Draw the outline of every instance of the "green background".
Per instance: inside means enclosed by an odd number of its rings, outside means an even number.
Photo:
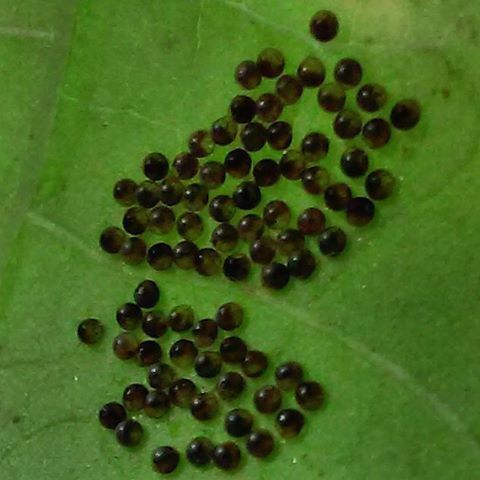
[[[144,419],[148,441],[139,451],[126,451],[96,421],[96,411],[103,403],[120,397],[124,384],[144,379],[140,368],[117,361],[110,353],[110,339],[115,333],[114,308],[130,299],[135,283],[146,277],[157,279],[162,289],[161,308],[167,310],[180,302],[194,305],[200,317],[213,315],[218,305],[232,299],[244,304],[247,318],[241,332],[252,346],[266,350],[273,363],[292,358],[302,361],[310,377],[322,382],[330,395],[326,409],[308,417],[306,429],[296,441],[279,441],[278,453],[266,463],[249,458],[234,477],[245,479],[443,479],[472,480],[480,477],[478,342],[480,332],[478,160],[479,2],[412,0],[325,0],[231,0],[89,0],[77,2],[61,0],[0,1],[0,95],[3,113],[0,128],[0,477],[7,479],[118,479],[155,478],[148,461],[152,447],[169,443],[182,450],[192,435],[206,434],[216,441],[226,440],[220,421],[205,425],[193,421],[187,412],[177,410],[164,422]],[[350,247],[341,258],[321,261],[320,271],[309,282],[296,282],[278,294],[259,288],[258,271],[243,285],[175,270],[160,274],[145,267],[127,267],[99,252],[96,238],[103,227],[121,221],[121,209],[110,199],[113,181],[124,176],[141,179],[139,165],[144,153],[158,149],[171,157],[184,148],[188,134],[224,114],[229,99],[239,91],[231,76],[237,61],[254,57],[265,46],[278,46],[285,52],[290,73],[307,53],[321,56],[329,71],[341,56],[356,56],[364,66],[366,80],[385,84],[391,100],[413,96],[423,103],[422,121],[413,132],[397,133],[388,147],[372,155],[372,166],[388,166],[400,181],[396,196],[380,206],[375,223],[364,229],[347,228]],[[310,91],[285,116],[295,122],[295,141],[312,128],[331,134],[331,117],[320,112]],[[308,19],[319,8],[332,8],[339,16],[342,30],[334,43],[320,46],[308,34]],[[107,325],[107,339],[92,350],[78,343],[74,332],[79,319],[96,315]],[[286,197],[296,212],[316,202],[291,182],[279,182],[264,198]],[[195,471],[184,462],[174,478],[224,478],[218,470]],[[337,140],[325,163],[338,179],[338,156],[344,146]],[[271,426],[271,418],[256,416],[260,425]],[[342,217],[334,214],[328,220],[344,226]],[[240,404],[251,407],[251,397],[246,394]],[[264,82],[261,91],[271,90],[273,82]],[[249,392],[267,380],[250,383]],[[354,182],[354,191],[361,193],[361,183]],[[215,158],[222,160],[225,148]]]

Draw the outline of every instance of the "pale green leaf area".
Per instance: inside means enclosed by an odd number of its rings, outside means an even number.
[[[143,370],[112,357],[110,343],[117,330],[114,313],[118,304],[130,300],[134,286],[143,278],[157,279],[162,291],[161,308],[166,310],[179,303],[193,304],[199,317],[212,316],[219,305],[232,299],[245,306],[246,320],[240,332],[252,346],[268,352],[272,365],[291,358],[303,362],[309,378],[320,380],[329,394],[324,410],[308,415],[305,431],[294,441],[280,440],[274,458],[261,462],[246,456],[239,471],[230,475],[215,469],[195,470],[183,460],[173,478],[376,480],[472,480],[480,477],[480,438],[478,354],[480,319],[478,234],[480,227],[478,194],[479,156],[478,151],[479,1],[446,0],[295,0],[195,0],[0,1],[0,36],[2,120],[0,130],[1,251],[0,256],[0,479],[156,479],[149,463],[152,448],[172,444],[182,451],[193,436],[204,434],[219,442],[228,439],[220,420],[200,425],[185,411],[173,410],[164,422],[140,417],[148,436],[141,448],[130,451],[118,445],[113,434],[98,425],[97,410],[104,402],[119,399],[126,383],[145,380]],[[231,97],[240,91],[231,77],[237,61],[254,57],[267,45],[283,49],[290,73],[307,53],[321,56],[330,72],[340,56],[354,56],[364,64],[365,80],[381,82],[389,91],[389,106],[402,97],[416,97],[423,105],[421,124],[411,132],[395,132],[389,146],[372,153],[372,167],[386,166],[400,179],[395,197],[379,206],[375,222],[363,229],[349,227],[340,214],[329,214],[329,223],[344,226],[349,236],[349,249],[338,259],[321,259],[320,272],[307,282],[293,281],[284,291],[272,293],[260,287],[258,268],[245,285],[174,269],[165,273],[124,265],[99,251],[98,236],[103,227],[121,222],[122,210],[110,197],[114,180],[126,176],[141,180],[140,161],[147,152],[157,149],[172,157],[184,148],[189,133],[223,115]],[[294,122],[294,144],[309,130],[321,130],[333,138],[330,116],[318,110],[314,92],[306,91],[299,104],[286,110],[284,117]],[[308,35],[308,19],[319,8],[331,8],[340,16],[341,32],[332,44],[320,45]],[[317,202],[294,183],[283,181],[264,192],[264,201],[285,197],[296,212]],[[74,332],[78,321],[94,315],[106,323],[106,339],[96,349],[80,345]],[[337,139],[324,163],[336,179],[344,180],[337,163],[344,145]],[[247,394],[236,404],[252,408],[251,394],[257,385],[273,381],[271,367],[266,377],[250,382]],[[273,428],[273,417],[256,415],[257,424]],[[258,91],[271,91],[274,82],[266,80]],[[222,160],[227,150],[219,147],[212,158]],[[355,193],[362,194],[360,181],[352,183]],[[230,192],[235,182],[229,181],[220,191]],[[285,396],[285,405],[295,404],[291,395]],[[253,156],[276,155],[266,150]]]

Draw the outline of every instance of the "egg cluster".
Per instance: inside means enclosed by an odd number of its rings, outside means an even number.
[[[347,223],[354,227],[364,227],[375,217],[376,203],[389,197],[394,190],[395,180],[391,172],[383,168],[370,169],[372,154],[392,141],[392,128],[399,131],[412,129],[420,119],[420,106],[415,99],[399,100],[385,113],[388,100],[387,88],[377,83],[362,83],[363,67],[357,59],[342,58],[336,63],[329,82],[327,69],[321,59],[311,55],[301,60],[295,72],[287,73],[284,54],[276,48],[266,48],[253,60],[242,61],[235,69],[235,80],[246,91],[231,99],[226,114],[211,123],[211,127],[192,132],[187,142],[188,149],[177,154],[171,161],[162,153],[152,152],[143,159],[142,169],[146,179],[139,182],[123,178],[115,184],[113,193],[115,200],[125,207],[121,228],[112,226],[105,229],[100,236],[100,248],[111,254],[119,254],[126,263],[136,264],[146,260],[153,269],[161,271],[175,266],[182,269],[194,269],[203,276],[213,276],[222,273],[231,281],[246,281],[258,263],[263,286],[278,290],[286,286],[292,277],[303,279],[309,278],[320,264],[315,251],[327,257],[338,256],[347,247],[347,232],[326,217],[343,212]],[[332,139],[322,132],[312,130],[301,138],[296,138],[292,123],[281,119],[283,113],[310,91],[315,93],[320,115],[332,117]],[[287,180],[293,188],[301,187],[312,202],[304,211],[294,212],[283,198],[268,198],[269,187]],[[319,11],[311,20],[310,31],[318,41],[327,42],[335,37],[340,26],[333,12]],[[344,149],[337,163],[345,179],[334,179],[329,164],[330,142],[341,142]],[[274,81],[272,91],[255,96],[251,92],[267,81]],[[347,180],[363,178],[364,192],[357,194]],[[258,158],[265,146],[271,154],[266,158]],[[227,190],[214,194],[230,179]],[[156,241],[155,236],[168,236],[168,241]],[[346,102],[352,94],[356,108]],[[177,239],[172,242],[172,234],[176,231]]]
[[[234,78],[243,91],[230,100],[227,110],[208,127],[191,133],[184,149],[171,159],[158,152],[149,153],[142,161],[143,181],[122,178],[114,184],[113,197],[124,208],[122,226],[109,226],[100,234],[100,248],[132,265],[146,261],[157,273],[174,267],[210,277],[222,274],[229,280],[239,282],[249,279],[257,265],[263,286],[276,291],[285,288],[292,278],[307,280],[320,265],[317,253],[326,258],[338,256],[347,248],[347,231],[339,225],[338,215],[343,215],[348,227],[364,227],[374,219],[377,203],[393,195],[396,180],[389,170],[371,167],[374,152],[391,142],[395,131],[410,130],[418,124],[421,111],[418,101],[408,98],[390,104],[387,89],[378,83],[363,83],[363,66],[355,58],[340,58],[330,73],[321,58],[310,55],[300,61],[293,72],[288,72],[284,54],[276,48],[265,48],[254,60],[244,60],[236,66]],[[162,293],[154,280],[144,280],[134,291],[133,300],[117,307],[116,320],[122,330],[112,341],[113,354],[122,361],[136,362],[145,372],[145,382],[125,385],[121,400],[108,402],[99,411],[99,421],[105,428],[113,430],[119,443],[130,448],[141,444],[145,433],[142,424],[151,419],[167,421],[175,408],[186,409],[192,421],[213,422],[222,419],[220,430],[234,439],[194,437],[185,445],[161,445],[152,452],[151,460],[154,470],[164,475],[176,470],[183,456],[196,468],[212,463],[221,470],[235,470],[241,463],[243,447],[252,457],[265,458],[278,448],[277,435],[286,440],[302,433],[308,411],[319,409],[326,398],[320,383],[306,379],[300,362],[290,360],[271,367],[268,353],[251,347],[238,333],[244,323],[244,308],[234,301],[221,305],[211,318],[197,318],[195,305],[175,305],[167,314],[157,307]],[[293,123],[281,115],[311,91],[320,116],[331,119],[331,136],[316,130],[297,136]],[[321,10],[311,18],[310,33],[319,42],[333,41],[339,30],[339,21],[332,12]],[[78,324],[77,335],[83,344],[97,344],[105,334],[102,322],[91,317]],[[280,181],[286,183],[284,191],[296,190],[311,202],[296,212],[286,198],[268,195]],[[272,380],[255,389],[250,408],[232,407],[232,402],[244,401],[250,381],[271,374]],[[333,141],[343,150],[336,162],[343,178],[334,178],[331,163]],[[261,415],[274,417],[274,429],[262,427]],[[272,81],[272,91],[252,94],[262,83]],[[364,191],[356,192],[361,178]],[[270,153],[259,158],[264,148]]]
[[[193,308],[186,304],[174,306],[167,315],[159,308],[160,290],[153,280],[144,280],[135,289],[132,301],[120,305],[116,311],[116,320],[122,331],[112,341],[113,354],[120,360],[134,362],[145,371],[145,383],[132,383],[125,386],[121,400],[108,402],[99,410],[99,421],[105,428],[114,430],[118,442],[125,447],[135,447],[141,444],[144,436],[143,423],[151,419],[169,420],[172,408],[186,409],[193,421],[214,422],[223,419],[223,429],[228,436],[237,440],[218,441],[202,436],[193,437],[187,446],[162,445],[152,452],[153,468],[160,473],[171,473],[177,468],[183,454],[191,465],[201,467],[211,463],[222,470],[232,470],[239,466],[242,455],[240,440],[244,439],[244,447],[249,454],[258,458],[268,457],[275,450],[276,434],[263,426],[257,417],[261,415],[274,416],[277,435],[285,439],[296,437],[304,427],[306,412],[320,408],[324,402],[324,390],[318,382],[305,380],[302,366],[296,361],[283,362],[272,369],[267,354],[263,351],[252,348],[237,333],[244,323],[244,309],[238,303],[229,302],[220,306],[213,317],[198,319]],[[104,337],[104,328],[99,320],[90,318],[81,322],[77,329],[78,338],[85,344],[97,344]],[[270,369],[273,374],[272,382],[257,386],[251,399],[251,408],[232,408],[232,402],[246,400],[248,381],[268,375]],[[293,392],[292,399],[298,408],[286,407],[287,396]]]

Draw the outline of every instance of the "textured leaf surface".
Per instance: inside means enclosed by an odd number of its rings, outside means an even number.
[[[480,298],[478,292],[478,232],[480,228],[478,193],[478,22],[479,2],[404,0],[283,1],[153,0],[81,2],[26,0],[20,6],[1,0],[0,51],[3,62],[0,81],[4,121],[0,127],[0,191],[2,196],[0,272],[0,371],[1,399],[0,466],[3,479],[67,479],[154,478],[149,462],[151,448],[168,443],[182,449],[193,435],[206,434],[218,442],[227,438],[219,422],[200,426],[184,411],[175,411],[168,422],[143,421],[148,432],[147,444],[137,452],[124,451],[96,420],[96,410],[106,401],[119,398],[125,383],[144,380],[140,368],[116,361],[110,353],[110,339],[115,333],[115,306],[129,299],[136,283],[147,276],[157,279],[163,289],[162,308],[186,302],[196,305],[199,316],[211,316],[219,304],[232,299],[244,304],[248,318],[241,332],[251,344],[266,351],[274,362],[290,358],[302,360],[311,378],[319,379],[330,394],[326,409],[308,417],[305,433],[296,441],[282,442],[275,458],[263,463],[248,459],[236,478],[283,479],[303,478],[392,480],[477,478],[480,465],[479,379],[477,374]],[[415,132],[396,134],[393,143],[374,156],[374,165],[388,166],[400,180],[399,193],[379,210],[378,220],[365,230],[349,230],[351,240],[348,252],[336,261],[322,261],[321,272],[306,283],[297,282],[277,295],[258,288],[258,277],[245,286],[173,270],[160,276],[146,269],[123,266],[98,251],[97,236],[102,227],[121,220],[121,211],[110,198],[113,181],[125,175],[140,179],[139,161],[146,152],[159,149],[171,157],[184,147],[187,134],[222,115],[230,98],[238,91],[231,74],[238,60],[254,57],[264,46],[278,46],[285,52],[289,71],[307,54],[318,54],[331,70],[339,56],[357,56],[365,67],[366,79],[386,85],[393,99],[413,95],[423,103],[423,120]],[[320,114],[310,91],[286,115],[295,122],[296,138],[314,128],[331,134],[330,118]],[[333,8],[341,19],[341,34],[332,45],[320,46],[308,36],[308,19],[318,8]],[[79,318],[96,315],[107,324],[107,338],[98,349],[79,346],[74,331]],[[298,210],[313,202],[288,182],[270,189],[269,197],[285,197]],[[326,161],[334,172],[341,146],[338,142]],[[222,478],[226,475],[210,468],[194,478]],[[187,478],[195,473],[184,461],[176,478]],[[265,417],[259,421],[269,427],[273,420]],[[240,403],[251,406],[249,394]]]

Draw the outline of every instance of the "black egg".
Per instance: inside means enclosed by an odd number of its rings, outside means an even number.
[[[288,283],[290,278],[290,275],[287,267],[280,263],[274,262],[266,265],[262,268],[262,284],[266,287],[275,290],[283,289]]]
[[[172,248],[166,243],[161,242],[153,245],[148,249],[147,256],[147,261],[152,268],[159,271],[169,269],[172,265],[174,260],[174,256]]]
[[[166,157],[162,153],[154,152],[149,154],[144,158],[143,163],[143,171],[146,177],[153,181],[157,181],[162,179],[168,174],[169,168],[169,163]]]
[[[234,192],[232,197],[235,204],[239,209],[245,210],[249,210],[255,208],[260,203],[261,199],[261,192],[258,186],[254,182],[246,181],[238,185]]]
[[[160,292],[158,286],[154,281],[150,280],[143,280],[136,288],[134,294],[134,299],[137,305],[143,308],[152,308],[156,305],[159,300],[160,296]]]
[[[251,98],[247,96],[243,95],[238,96],[234,97],[230,104],[230,110],[232,117],[236,122],[241,124],[250,122],[255,116],[257,112],[257,106],[255,101]]]
[[[320,10],[311,18],[310,23],[310,32],[314,38],[321,42],[327,42],[332,40],[337,34],[339,27],[338,19],[335,14],[330,11],[326,10]]]
[[[347,240],[346,235],[343,230],[338,227],[330,227],[325,230],[320,234],[319,239],[319,246],[321,253],[327,256],[336,256],[343,252],[346,246]]]

